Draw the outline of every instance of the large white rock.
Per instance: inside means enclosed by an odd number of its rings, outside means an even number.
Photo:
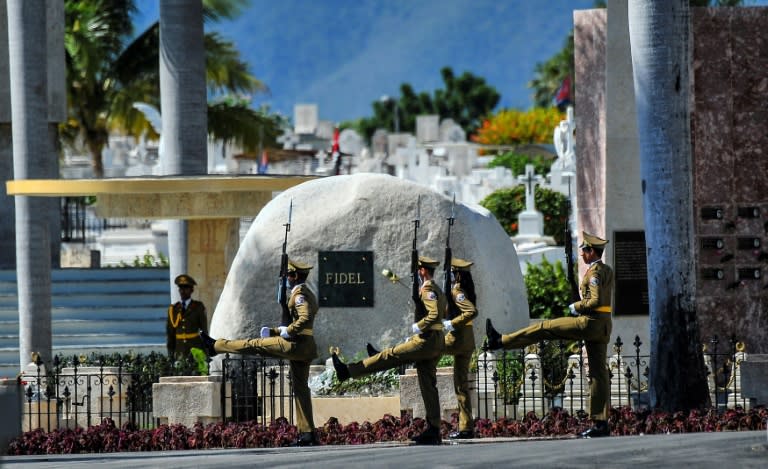
[[[211,335],[217,338],[234,338],[257,337],[263,325],[276,326],[281,318],[276,296],[280,256],[289,204],[293,201],[293,216],[288,242],[289,257],[318,266],[318,251],[374,251],[374,307],[334,308],[322,306],[313,325],[321,363],[329,356],[329,346],[340,346],[347,359],[364,350],[367,341],[378,347],[393,345],[408,336],[414,318],[409,287],[391,282],[380,273],[388,268],[401,277],[405,285],[410,285],[410,261],[417,196],[421,195],[421,221],[417,245],[420,254],[443,260],[451,198],[423,186],[382,174],[355,174],[313,180],[284,191],[265,206],[254,220],[236,256],[212,318]],[[490,212],[479,206],[468,206],[457,203],[450,241],[454,256],[475,261],[472,272],[478,295],[479,318],[474,321],[477,347],[483,343],[485,318],[491,317],[499,331],[509,331],[529,324],[526,291],[513,243]],[[311,287],[317,294],[317,267],[308,278]],[[437,281],[442,285],[442,264],[436,273]]]

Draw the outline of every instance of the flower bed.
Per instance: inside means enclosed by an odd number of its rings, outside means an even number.
[[[156,451],[223,448],[253,448],[290,446],[297,438],[297,429],[282,417],[268,425],[262,425],[251,422],[233,423],[197,424],[190,428],[179,425],[162,425],[155,429],[138,429],[129,425],[117,428],[112,420],[106,419],[102,424],[83,429],[64,429],[47,432],[40,429],[24,433],[9,444],[8,455],[99,453],[127,451]],[[768,419],[768,408],[757,407],[746,411],[739,408],[719,413],[712,411],[675,412],[645,411],[636,412],[626,408],[612,410],[610,421],[613,435],[665,434],[670,433],[764,430]],[[388,414],[374,423],[367,422],[342,425],[334,418],[329,419],[323,426],[317,429],[317,435],[322,445],[350,445],[394,441],[405,441],[424,430],[425,421],[419,418],[413,419],[407,415],[400,418]],[[474,429],[478,438],[501,437],[555,437],[574,434],[591,426],[590,420],[576,418],[561,409],[554,409],[540,419],[530,412],[523,420],[501,419],[496,420],[478,419]],[[443,421],[441,429],[444,438],[456,424],[456,413],[450,423]]]

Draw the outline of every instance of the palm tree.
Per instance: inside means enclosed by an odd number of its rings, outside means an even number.
[[[139,136],[145,133],[151,137],[158,137],[142,114],[132,107],[135,102],[144,102],[159,107],[160,101],[159,82],[159,22],[155,23],[131,41],[132,31],[131,15],[135,10],[134,0],[66,0],[65,46],[67,54],[68,120],[62,127],[62,136],[69,145],[85,147],[92,157],[94,174],[99,177],[103,176],[102,151],[112,131],[121,131],[128,135]],[[254,149],[260,144],[273,144],[279,132],[278,120],[263,110],[257,111],[249,108],[247,99],[234,101],[220,100],[210,105],[217,108],[210,115],[208,130],[212,137],[241,144],[247,149]],[[205,37],[206,79],[209,94],[220,95],[227,93],[246,94],[267,91],[266,87],[248,72],[247,64],[241,61],[234,45],[215,33],[207,33]],[[213,21],[236,16],[245,2],[241,0],[205,0],[203,10],[204,18]]]
[[[50,178],[52,169],[57,169],[57,160],[51,157],[52,151],[49,145],[46,43],[46,0],[7,0],[12,122],[14,179]],[[19,334],[20,364],[23,368],[28,362],[32,352],[38,352],[44,361],[50,361],[52,344],[51,327],[51,266],[49,233],[50,228],[46,215],[51,204],[43,198],[20,196],[15,198],[17,283],[19,310]]]
[[[638,123],[646,239],[650,319],[650,357],[649,393],[651,407],[674,411],[703,408],[709,400],[695,305],[696,279],[694,263],[694,228],[692,202],[692,161],[689,98],[689,45],[690,13],[689,0],[632,0],[628,6],[628,15]]]

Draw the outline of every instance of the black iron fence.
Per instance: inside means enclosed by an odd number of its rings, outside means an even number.
[[[128,422],[139,428],[155,428],[160,420],[154,416],[152,386],[163,376],[198,374],[199,365],[190,361],[171,361],[160,353],[146,356],[76,357],[55,356],[50,370],[39,361],[33,372],[23,374],[25,400],[22,426],[23,430],[85,427],[99,423],[105,418],[111,418],[119,427]],[[541,417],[553,407],[563,408],[573,415],[584,416],[588,408],[589,394],[589,368],[582,342],[545,341],[523,351],[499,351],[495,355],[481,349],[477,358],[473,388],[476,392],[475,417],[496,419],[502,417],[520,419],[532,411]],[[265,425],[281,416],[293,423],[293,385],[288,367],[284,361],[259,357],[224,355],[221,368],[221,417],[223,421],[256,421]],[[648,381],[649,355],[641,353],[641,341],[637,336],[631,346],[626,346],[619,337],[609,348],[610,405],[614,407],[629,406],[636,409],[648,406]],[[740,395],[739,366],[745,356],[743,344],[732,337],[723,342],[716,336],[707,341],[704,355],[713,407],[720,409],[738,406],[748,408],[749,400]]]
[[[153,414],[153,384],[159,382],[161,376],[185,376],[199,374],[197,365],[191,358],[173,362],[163,355],[153,353],[148,356],[79,356],[69,357],[55,355],[50,370],[39,360],[33,370],[22,375],[24,394],[23,430],[86,427],[98,424],[105,418],[111,418],[119,427],[128,422],[138,428],[156,428],[160,421]],[[242,421],[255,420],[265,424],[282,416],[293,422],[292,385],[288,367],[284,361],[257,357],[245,357],[231,358],[227,355],[222,361],[221,399],[222,419],[226,421]]]
[[[126,228],[132,224],[136,224],[137,220],[133,219],[119,218],[102,218],[96,217],[90,209],[86,197],[62,197],[60,214],[61,218],[61,241],[73,243],[84,243],[90,239],[110,230]],[[149,227],[150,223],[147,220],[138,224],[142,227]]]
[[[588,410],[590,375],[588,363],[583,341],[543,341],[524,350],[490,352],[483,348],[478,355],[474,385],[476,396],[477,416],[496,419],[501,417],[519,419],[531,412],[541,416],[554,407],[563,408],[573,415],[584,416]],[[610,387],[609,403],[613,407],[630,407],[634,409],[649,407],[648,382],[650,356],[641,352],[642,343],[637,335],[629,348],[619,338],[609,347],[608,360]],[[720,410],[734,406],[748,407],[750,401],[740,394],[739,367],[745,356],[743,343],[732,337],[724,343],[715,335],[705,345],[704,358],[712,407]]]
[[[233,358],[227,353],[222,361],[222,380],[221,405],[224,421],[233,421],[238,422],[254,420],[262,424],[267,424],[278,417],[286,417],[289,422],[293,422],[293,389],[292,382],[288,367],[284,361],[260,357],[246,356],[240,356]]]

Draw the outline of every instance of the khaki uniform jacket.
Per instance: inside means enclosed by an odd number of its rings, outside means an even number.
[[[595,313],[597,308],[601,307],[608,308],[606,312],[610,313],[613,284],[613,272],[611,268],[598,260],[590,265],[582,279],[580,286],[580,290],[582,299],[574,303],[574,307],[577,312],[581,314],[586,314]]]
[[[185,312],[183,310],[181,301],[169,306],[166,321],[166,326],[167,348],[170,353],[188,353],[192,347],[203,349],[202,342],[198,334],[199,329],[208,332],[206,308],[201,301],[191,300]]]
[[[447,302],[443,293],[433,280],[426,280],[420,289],[420,298],[425,307],[427,313],[424,318],[417,322],[417,327],[423,332],[429,330],[435,330],[442,331],[442,322],[447,306]]]
[[[449,353],[470,351],[474,349],[475,343],[472,323],[473,319],[477,317],[478,312],[475,306],[467,297],[460,284],[456,283],[451,290],[451,294],[458,311],[458,315],[451,320],[454,330],[446,334],[446,345]]]
[[[314,359],[318,356],[313,335],[313,326],[315,317],[319,309],[317,298],[307,285],[302,283],[293,287],[290,294],[287,304],[292,321],[287,327],[287,331],[291,338],[290,340],[297,343],[297,354],[304,359],[308,359],[305,357],[312,356],[308,360]],[[279,336],[279,329],[271,328],[271,336]]]

